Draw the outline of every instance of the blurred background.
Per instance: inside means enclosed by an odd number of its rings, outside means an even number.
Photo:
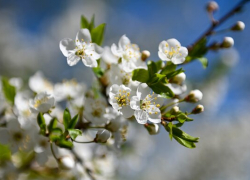
[[[158,45],[163,40],[174,38],[178,39],[183,46],[188,46],[202,34],[210,24],[205,8],[207,0],[157,0],[153,1],[145,0],[134,1],[130,0],[85,0],[81,1],[73,0],[45,0],[41,1],[25,0],[21,1],[11,0],[0,1],[0,75],[10,77],[21,77],[25,80],[40,69],[51,81],[56,82],[66,79],[75,78],[79,81],[83,81],[90,85],[93,79],[89,78],[90,69],[80,63],[73,67],[69,67],[59,48],[59,41],[66,37],[74,39],[76,34],[80,27],[80,18],[82,14],[89,18],[95,13],[96,24],[107,22],[104,45],[110,46],[118,41],[124,33],[130,38],[132,42],[138,44],[142,50],[148,50],[152,53],[150,59],[157,60]],[[246,25],[244,32],[228,32],[210,37],[210,43],[214,40],[221,41],[224,36],[230,36],[234,38],[235,44],[233,48],[216,52],[209,52],[206,56],[209,60],[209,65],[207,69],[203,69],[201,63],[196,61],[184,66],[188,81],[188,89],[199,88],[205,94],[202,103],[205,107],[205,112],[195,117],[195,121],[182,127],[188,134],[201,137],[196,149],[187,149],[176,142],[169,140],[168,133],[163,130],[156,136],[149,136],[142,127],[131,128],[131,134],[138,133],[134,137],[138,143],[133,147],[133,153],[118,162],[118,179],[134,179],[141,180],[162,179],[175,180],[179,179],[230,180],[240,179],[245,180],[250,179],[250,145],[249,141],[250,131],[249,111],[250,99],[250,73],[249,69],[250,45],[250,4],[247,4],[241,13],[237,14],[217,29],[223,29],[231,26],[238,20],[243,21]],[[220,7],[219,11],[215,13],[215,18],[220,17],[235,5],[240,0],[217,0]]]

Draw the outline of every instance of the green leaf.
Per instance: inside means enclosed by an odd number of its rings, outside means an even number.
[[[93,42],[100,46],[100,44],[101,46],[104,38],[104,33],[106,24],[104,23],[102,24],[101,24],[93,29],[92,29],[91,33],[92,41]]]
[[[146,83],[149,79],[149,75],[147,70],[143,69],[136,69],[132,71],[132,80],[134,81],[138,81],[144,83]]]
[[[37,122],[40,128],[40,133],[44,135],[46,134],[46,125],[45,120],[42,113],[40,112],[37,117]]]
[[[167,85],[162,83],[158,83],[151,86],[150,84],[150,88],[156,93],[161,95],[166,98],[170,97],[170,98],[174,97],[174,94],[171,89],[167,86],[165,86]]]
[[[8,101],[13,105],[14,105],[14,101],[16,93],[16,91],[15,87],[10,84],[7,78],[3,77],[2,78],[2,90],[5,97],[7,101]]]
[[[174,135],[174,137],[173,135],[174,139],[182,145],[188,148],[195,148],[196,146],[194,142],[191,142],[180,138]]]
[[[153,77],[156,72],[157,74],[158,69],[156,63],[152,61],[148,61],[147,65],[148,67],[148,69],[149,77]]]
[[[206,57],[201,57],[197,59],[201,62],[201,63],[204,69],[206,69],[208,65],[208,61]]]
[[[63,123],[66,131],[68,128],[69,124],[71,120],[71,115],[68,109],[66,108],[63,115]]]
[[[82,131],[78,129],[68,129],[69,134],[72,139],[75,140],[77,136],[82,135]]]
[[[162,69],[162,60],[160,60],[156,62],[155,63],[157,67],[157,71],[161,69]]]
[[[173,132],[172,129],[173,125],[172,122],[169,122],[168,124],[169,132],[169,136],[172,141],[173,136]]]
[[[96,68],[92,68],[93,71],[99,79],[100,78],[104,75],[104,70],[100,67],[94,67]]]
[[[4,164],[5,162],[10,160],[11,158],[11,152],[8,145],[4,145],[0,144],[0,166]]]
[[[89,26],[88,28],[91,33],[92,29],[95,27],[95,17],[94,13],[91,19],[91,23],[90,21]]]
[[[194,142],[198,142],[199,138],[198,137],[194,137],[186,133],[178,128],[173,126],[172,131],[173,131],[173,135],[177,136],[178,137],[187,141]]]
[[[167,62],[166,66],[162,69],[161,74],[165,74],[165,75],[170,73],[174,71],[175,71],[175,70],[177,66],[178,65],[176,65],[171,62]]]
[[[78,113],[77,115],[73,117],[73,118],[70,122],[68,128],[71,129],[75,128],[75,127],[77,123],[79,118]]]
[[[187,117],[185,113],[181,113],[177,116],[177,120],[181,123],[184,123],[186,121]]]
[[[185,71],[181,68],[182,69],[179,69],[175,71],[173,71],[167,74],[166,75],[167,78],[170,79],[179,74]]]
[[[59,140],[63,138],[63,133],[62,129],[58,128],[54,128],[50,133],[49,137],[51,141],[54,141],[52,142]]]
[[[58,145],[58,146],[63,148],[72,149],[73,145],[74,144],[70,141],[67,141],[63,139],[60,140],[55,143]]]
[[[54,117],[50,122],[48,126],[48,129],[50,133],[54,128],[58,127],[57,126],[57,120],[58,122],[57,118]]]
[[[81,29],[87,28],[88,30],[89,26],[89,23],[86,17],[82,15],[81,18],[81,24],[80,22],[81,26]]]
[[[150,76],[150,79],[147,84],[150,86],[153,86],[154,84],[161,83],[168,83],[166,76],[161,74],[156,73],[152,76]]]

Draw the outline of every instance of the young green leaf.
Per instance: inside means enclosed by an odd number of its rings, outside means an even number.
[[[68,109],[66,108],[63,115],[63,123],[66,131],[68,128],[69,124],[71,120],[71,115]]]
[[[182,139],[177,136],[174,135],[174,137],[173,135],[174,139],[182,145],[188,148],[195,148],[196,146],[194,142],[192,142]]]
[[[177,66],[178,65],[176,65],[171,62],[167,62],[166,66],[162,69],[161,74],[167,75],[168,74],[174,71],[175,71],[175,70]]]
[[[173,71],[167,74],[166,75],[167,78],[170,79],[179,74],[185,71],[181,68],[182,69],[179,69],[175,71]]]
[[[69,134],[72,139],[75,140],[77,136],[82,135],[82,131],[78,129],[68,129]]]
[[[89,24],[89,27],[88,28],[91,33],[92,30],[95,26],[95,15],[94,13]]]
[[[89,23],[86,17],[82,15],[81,18],[81,24],[80,22],[81,26],[81,29],[87,28],[88,30],[89,26]]]
[[[72,149],[73,145],[74,144],[70,141],[67,141],[63,139],[60,140],[55,143],[58,145],[58,146],[63,148]]]
[[[136,69],[132,71],[132,80],[134,81],[138,81],[144,83],[146,83],[149,79],[149,75],[147,70],[143,69]]]
[[[147,65],[148,67],[148,69],[149,77],[153,77],[156,72],[157,74],[158,69],[156,63],[152,61],[148,61]]]
[[[77,123],[79,118],[78,113],[77,115],[73,117],[73,118],[70,122],[68,128],[71,129],[75,128],[75,127]]]
[[[173,132],[172,129],[173,125],[172,122],[170,122],[166,125],[168,125],[169,131],[169,136],[172,141],[173,136]]]
[[[208,59],[205,57],[201,57],[197,59],[201,62],[201,63],[204,69],[206,69],[208,65]]]
[[[50,133],[54,128],[58,127],[57,126],[57,121],[58,121],[56,117],[54,117],[50,122],[48,126],[48,129]]]
[[[63,135],[63,133],[62,129],[58,128],[54,128],[50,133],[49,137],[51,141],[54,141],[52,142],[62,139]]]
[[[92,28],[91,34],[92,42],[96,43],[97,45],[101,46],[104,38],[104,33],[106,24],[104,23],[102,24],[101,24],[93,29]]]
[[[0,144],[0,167],[2,164],[3,166],[5,162],[10,160],[11,158],[11,153],[10,148],[6,145],[4,145]]]
[[[178,137],[187,141],[194,142],[198,142],[199,138],[198,137],[194,137],[186,133],[178,128],[173,126],[172,131],[173,131],[173,135],[177,136]]]
[[[45,120],[42,113],[40,112],[37,117],[37,122],[40,128],[40,133],[44,135],[46,134],[46,125]]]
[[[104,74],[104,72],[102,68],[100,67],[96,67],[91,69],[93,70],[93,71],[98,78],[102,77]]]
[[[2,78],[2,90],[5,97],[7,101],[9,101],[13,106],[14,102],[15,96],[16,95],[16,91],[15,87],[10,84],[7,78],[3,77]]]

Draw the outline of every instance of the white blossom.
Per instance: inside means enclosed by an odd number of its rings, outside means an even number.
[[[72,156],[62,156],[64,157],[60,157],[59,160],[59,167],[60,167],[66,170],[69,170],[75,167],[75,161]]]
[[[131,108],[135,110],[134,115],[138,123],[142,124],[146,124],[148,120],[154,123],[158,123],[161,122],[161,112],[159,108],[161,107],[164,101],[164,98],[159,95],[155,94],[145,83],[141,83],[143,84],[140,84],[137,90],[137,95],[132,97],[131,100],[130,104]]]
[[[159,49],[158,54],[161,60],[166,61],[170,61],[175,64],[180,64],[184,62],[187,55],[188,55],[188,51],[186,47],[181,46],[180,42],[175,39],[170,39],[166,41],[162,41],[159,45]]]
[[[73,66],[77,64],[81,59],[85,66],[92,67],[97,67],[97,61],[101,56],[101,54],[102,48],[97,45],[96,44],[91,42],[91,35],[88,29],[82,29],[80,30],[79,30],[76,36],[76,40],[75,41],[69,38],[66,38],[60,41],[59,47],[65,57],[67,57],[67,62],[69,66]]]
[[[115,110],[117,110],[121,112],[125,118],[128,118],[132,116],[133,115],[133,111],[130,106],[131,89],[123,85],[119,85],[115,84],[110,87],[110,91],[109,95],[110,101],[109,101],[112,106]]]
[[[38,93],[45,92],[45,91],[49,93],[49,94],[53,94],[53,84],[45,78],[42,72],[39,71],[34,74],[34,75],[29,78],[29,86],[32,91]]]
[[[40,93],[33,99],[35,100],[30,100],[30,103],[29,101],[31,111],[35,113],[42,112],[44,113],[49,111],[55,104],[55,102],[54,97],[53,97],[45,92],[41,93]]]
[[[141,68],[146,68],[146,64],[141,60],[141,55],[139,47],[135,44],[131,44],[130,40],[125,36],[127,35],[123,35],[120,39],[118,44],[118,48],[114,43],[111,47],[111,50],[114,55],[121,58],[121,65],[124,70],[124,71],[129,72],[133,71],[134,69]]]

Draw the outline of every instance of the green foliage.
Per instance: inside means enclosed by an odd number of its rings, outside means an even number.
[[[86,17],[82,15],[81,18],[81,27],[82,29],[85,28],[89,29],[91,36],[92,42],[96,43],[98,45],[102,45],[102,44],[104,37],[105,28],[106,24],[105,23],[101,24],[96,27],[95,26],[95,16],[93,15],[90,22],[88,21]]]
[[[93,71],[98,78],[101,78],[104,74],[104,72],[102,68],[98,66],[99,67],[92,68]]]
[[[37,122],[40,128],[40,132],[42,135],[46,135],[46,125],[45,120],[42,113],[40,112],[37,117]]]
[[[208,65],[208,59],[205,57],[201,57],[197,59],[201,62],[201,63],[204,69],[206,69]]]
[[[188,148],[194,148],[196,147],[195,143],[197,143],[199,139],[198,137],[194,137],[186,133],[180,129],[179,128],[179,127],[175,125],[171,122],[169,123],[165,123],[164,126],[165,128],[169,133],[170,138],[171,140],[173,136],[174,138],[174,139],[182,145]]]
[[[149,74],[147,70],[143,69],[135,69],[132,73],[132,80],[134,81],[138,81],[144,83],[148,82],[149,78]]]
[[[11,152],[8,146],[6,145],[4,145],[0,144],[0,166],[5,164],[5,163],[11,159]]]
[[[68,128],[71,129],[75,128],[76,125],[79,119],[79,115],[77,113],[77,116],[76,114],[70,122]]]
[[[68,129],[69,134],[72,139],[75,140],[77,136],[82,135],[82,131],[77,129]]]
[[[208,50],[207,45],[207,38],[205,37],[199,41],[189,52],[189,54],[186,58],[186,62],[189,62],[193,60],[198,59],[202,64],[204,68],[206,68],[208,64],[207,59],[204,57]]]
[[[2,90],[5,97],[7,101],[8,101],[12,104],[10,105],[14,105],[14,101],[16,93],[16,91],[15,87],[10,84],[7,78],[3,77],[2,78]]]
[[[166,76],[169,80],[170,79],[179,74],[185,71],[181,68],[182,69],[175,70],[177,71],[173,71],[171,72],[166,74]]]
[[[70,121],[71,121],[71,115],[68,109],[67,108],[64,110],[63,119],[63,123],[66,131],[68,129]]]
[[[53,131],[52,129],[49,136],[50,140],[54,142],[63,138],[65,137],[63,137],[63,133],[62,129],[58,128],[54,128]]]
[[[57,120],[58,122],[57,118],[53,118],[50,122],[48,126],[48,128],[49,132],[50,132],[57,127]]]
[[[57,141],[56,144],[60,147],[70,149],[73,147],[73,143],[71,141],[63,140],[65,139],[61,139]]]

